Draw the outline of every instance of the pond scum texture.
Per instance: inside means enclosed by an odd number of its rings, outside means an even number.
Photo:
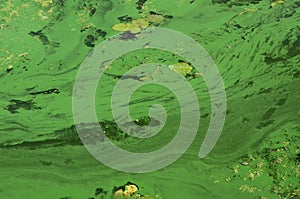
[[[300,159],[299,77],[300,45],[300,1],[294,0],[165,0],[89,0],[85,1],[69,0],[0,0],[0,124],[0,199],[7,199],[78,199],[135,198],[188,199],[209,198],[274,199],[278,198],[299,199]],[[210,113],[208,93],[200,74],[182,58],[169,53],[152,50],[143,50],[130,53],[116,60],[107,70],[96,94],[97,101],[96,105],[100,126],[106,130],[106,136],[119,146],[131,151],[151,151],[163,146],[170,141],[179,117],[178,113],[170,114],[164,130],[166,138],[154,138],[147,143],[130,137],[119,129],[114,122],[110,109],[108,96],[117,80],[129,69],[141,63],[161,62],[171,66],[174,71],[184,75],[198,92],[201,109],[201,122],[197,137],[186,153],[176,162],[165,168],[151,173],[139,174],[124,173],[108,168],[96,160],[86,151],[76,132],[72,116],[72,90],[77,70],[89,51],[102,41],[121,32],[123,39],[134,39],[143,28],[154,26],[164,27],[184,33],[198,42],[210,53],[221,73],[226,87],[228,108],[226,122],[220,139],[212,152],[205,159],[199,160],[197,155],[209,123]],[[167,110],[175,110],[179,106],[171,92],[159,87],[150,85],[136,92],[132,100],[132,115],[138,125],[147,125],[152,118],[147,117],[148,106],[154,102],[163,104]]]

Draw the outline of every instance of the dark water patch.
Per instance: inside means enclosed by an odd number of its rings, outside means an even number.
[[[127,15],[124,15],[116,18],[118,19],[120,23],[127,23],[132,22],[133,18]]]
[[[21,123],[17,121],[7,121],[6,124],[8,125],[12,125],[21,127],[25,129],[29,128],[28,127],[28,126]]]
[[[145,126],[150,124],[151,120],[154,120],[149,116],[143,116],[145,117],[141,117],[135,120],[134,123],[140,126]],[[159,122],[158,119],[157,122]]]
[[[207,118],[209,115],[209,113],[204,113],[206,114],[201,114],[201,116],[199,117],[203,118]]]
[[[296,40],[296,41],[293,42],[290,48],[289,48],[287,53],[286,56],[288,59],[293,57],[298,56],[300,55],[300,37],[299,34]]]
[[[271,92],[272,92],[273,88],[262,88],[258,91],[257,95],[263,94],[267,94]]]
[[[80,5],[79,4],[79,9],[80,9],[84,10],[88,12],[89,17],[91,17],[96,13],[97,9],[97,8],[99,5],[99,3],[97,2],[93,2],[89,0],[84,2]]]
[[[38,107],[34,101],[32,99],[25,101],[13,99],[11,101],[10,99],[10,104],[5,108],[4,109],[9,111],[9,112],[14,114],[15,113],[20,113],[16,110],[21,109],[28,110],[32,110],[41,109],[41,107]]]
[[[57,76],[65,74],[65,75],[78,69],[79,65],[77,65],[75,66],[70,68],[66,68],[67,69],[61,72],[55,73],[41,73],[32,75],[28,75],[28,78],[36,77],[45,76],[55,76],[53,77]],[[59,66],[61,66],[63,64],[60,59],[59,63],[60,61]],[[58,70],[60,70],[65,69],[63,66],[61,69]]]
[[[142,9],[144,5],[147,1],[148,0],[138,0],[136,3],[137,7],[136,5],[136,9],[137,9],[141,12]]]
[[[83,145],[81,140],[76,130],[79,129],[82,135],[86,135],[84,139],[93,140],[96,142],[100,141],[104,141],[105,137],[111,140],[116,141],[120,141],[125,139],[130,136],[123,132],[118,126],[115,122],[109,121],[102,121],[97,124],[89,123],[84,124],[72,125],[69,127],[54,131],[53,133],[45,134],[38,135],[39,140],[28,141],[18,142],[17,143],[7,142],[0,145],[0,148],[23,148],[34,149],[54,147],[65,146],[70,145],[74,146],[76,145],[80,146]],[[99,128],[99,124],[105,135],[99,135],[94,133]],[[143,122],[137,122],[138,124],[143,125]],[[41,139],[45,137],[44,141]],[[143,121],[143,119],[140,120]]]
[[[44,34],[46,33],[41,32],[44,30],[39,30],[37,31],[30,31],[28,34],[31,36],[36,37],[41,41],[43,45],[49,45],[56,48],[60,46],[60,43],[58,42],[50,42],[50,41],[46,35]]]
[[[247,6],[253,4],[257,4],[261,2],[263,0],[212,0],[212,3],[215,4],[225,4],[229,7],[236,6]]]
[[[9,67],[11,68],[7,68],[6,71],[8,73],[10,73],[13,69],[13,67]]]
[[[60,90],[55,88],[46,90],[41,91],[31,92],[28,94],[32,95],[47,94],[59,94],[60,92]]]
[[[1,128],[0,130],[4,132],[12,132],[16,130],[20,130],[25,132],[29,132],[29,130],[25,128],[17,127],[10,127],[6,128]]]
[[[139,35],[139,33],[131,33],[130,31],[126,31],[124,32],[119,35],[119,39],[122,40],[126,41],[129,40],[133,40],[137,39],[137,35]]]
[[[173,19],[175,17],[172,15],[163,15],[164,18],[169,19]]]
[[[264,60],[267,64],[273,64],[279,62],[286,61],[286,59],[281,57],[276,57],[266,56],[265,55]]]
[[[95,47],[95,43],[96,39],[95,36],[91,35],[87,35],[84,40],[84,44],[88,47],[92,47],[91,48]]]
[[[70,158],[66,158],[64,162],[66,165],[72,164],[76,163]]]
[[[65,16],[64,17],[65,5],[65,1],[63,0],[53,0],[53,6],[55,9],[54,13],[55,13],[56,16],[53,17],[56,22],[60,22],[63,21],[63,20]],[[53,21],[49,23],[44,29],[49,28],[54,25],[56,24]]]
[[[93,194],[97,197],[102,197],[106,195],[107,195],[108,192],[102,188],[100,187],[99,187],[95,189],[95,194]]]
[[[107,32],[101,29],[96,29],[95,31],[95,35],[97,39],[100,37],[105,38],[105,37],[107,34]]]
[[[48,38],[42,31],[43,30],[39,30],[37,31],[30,31],[28,34],[34,37],[37,37],[43,44],[44,45],[49,45],[50,43],[49,39]]]
[[[269,108],[264,114],[263,113],[262,120],[266,120],[270,119],[275,112],[276,110],[276,108],[272,107],[273,108]]]
[[[56,6],[63,7],[65,6],[64,0],[53,0],[53,4]]]
[[[176,99],[174,96],[166,97],[164,98],[166,99],[162,99],[163,96],[159,96],[155,97],[149,97],[146,99],[141,99],[133,100],[127,105],[141,104],[143,101],[143,103],[148,102],[152,102],[156,100],[159,100],[163,102],[169,102]]]
[[[242,121],[243,123],[247,123],[251,120],[250,119],[244,116],[242,117]]]
[[[300,153],[296,154],[296,157],[295,158],[298,163],[300,163]]]
[[[64,145],[62,141],[63,140],[55,139],[45,139],[47,140],[33,141],[25,141],[18,143],[11,144],[7,144],[5,143],[0,145],[0,148],[23,148],[35,150],[33,149],[39,149],[53,147],[63,146]]]
[[[269,121],[262,122],[257,126],[256,127],[257,129],[261,129],[265,127],[267,127],[273,124],[274,124],[275,120],[267,120]]]
[[[249,81],[247,86],[250,87],[252,87],[254,83],[254,82],[255,81],[251,80]]]
[[[92,48],[95,47],[96,43],[99,39],[99,38],[103,38],[104,39],[107,34],[107,32],[100,28],[93,28],[94,29],[93,34],[86,35],[85,39],[84,40],[84,44],[88,47]],[[83,32],[86,30],[91,28],[92,27],[87,26],[86,27],[82,27],[80,31]]]
[[[299,8],[300,6],[300,1],[296,1],[293,6],[293,8]]]
[[[42,165],[45,166],[51,166],[52,164],[52,162],[43,160],[39,160],[39,163],[40,161]]]
[[[230,0],[212,0],[212,3],[215,4],[224,4],[230,2]]]
[[[287,99],[288,98],[280,98],[276,103],[277,106],[283,106],[285,103]]]
[[[293,76],[292,74],[293,78],[299,78],[300,76],[300,70],[295,69],[294,71],[293,69]]]
[[[253,92],[252,93],[244,95],[244,97],[242,98],[246,99],[253,96],[254,95],[256,94]]]

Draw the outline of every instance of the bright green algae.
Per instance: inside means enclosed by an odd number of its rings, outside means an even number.
[[[209,1],[135,1],[131,0],[115,1],[59,1],[32,1],[10,0],[0,2],[0,61],[1,105],[0,114],[1,120],[0,159],[0,198],[106,198],[110,198],[115,187],[123,186],[129,181],[139,185],[141,194],[163,199],[228,198],[299,198],[299,145],[299,76],[300,28],[299,1],[236,1],[232,0],[220,1],[215,0]],[[157,26],[179,31],[193,38],[208,51],[221,72],[226,89],[228,106],[226,122],[220,139],[212,152],[204,159],[200,160],[197,155],[209,124],[210,106],[208,91],[201,76],[185,76],[197,91],[201,112],[200,127],[196,139],[187,152],[173,164],[161,170],[144,174],[131,174],[119,172],[105,166],[96,160],[86,151],[75,130],[72,115],[72,90],[78,68],[90,50],[102,41],[122,31],[112,29],[117,24],[130,24],[139,19],[148,20],[147,26]],[[167,65],[185,62],[184,58],[153,50],[147,49],[130,53],[116,60],[110,67],[98,87],[96,107],[100,125],[108,131],[107,136],[117,145],[130,151],[146,152],[160,148],[170,141],[179,121],[179,114],[175,111],[179,106],[172,93],[158,86],[152,85],[142,88],[133,96],[131,109],[133,118],[138,120],[141,125],[147,124],[147,109],[151,104],[159,102],[172,112],[161,137],[153,137],[147,142],[128,137],[114,123],[109,106],[102,106],[110,103],[110,98],[104,97],[111,93],[118,78],[129,69],[141,63],[162,62]],[[131,36],[140,32],[135,27],[129,27],[133,30]]]

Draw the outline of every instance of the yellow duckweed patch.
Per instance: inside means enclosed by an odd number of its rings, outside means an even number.
[[[112,28],[114,30],[122,32],[129,31],[133,33],[137,33],[141,31],[140,30],[148,27],[149,25],[149,23],[157,23],[155,24],[161,23],[164,19],[165,18],[161,15],[151,14],[149,15],[145,15],[141,18],[131,21],[133,22],[127,23],[121,23],[113,25]]]
[[[53,3],[53,1],[51,0],[34,0],[35,2],[40,3],[42,7],[47,7]]]
[[[161,15],[157,15],[151,14],[147,16],[146,19],[148,22],[155,23],[161,23],[164,19],[165,18]]]
[[[161,197],[157,194],[156,194],[153,196],[152,196],[148,194],[143,195],[143,194],[138,193],[139,189],[138,186],[132,183],[128,182],[127,184],[123,186],[118,188],[118,189],[114,191],[113,198],[114,199],[124,199],[128,198],[137,199],[152,199],[156,198],[157,199],[161,199]]]
[[[116,24],[111,28],[114,30],[122,32],[128,31],[132,29],[132,24],[126,23],[118,23],[120,24]]]
[[[193,68],[192,66],[187,63],[183,62],[178,62],[180,63],[177,63],[170,65],[169,66],[170,69],[182,75],[186,75],[192,72]]]
[[[270,6],[272,8],[279,4],[282,4],[286,2],[282,0],[275,0],[277,1],[273,1]]]
[[[139,18],[141,19],[134,20],[132,21],[132,25],[136,28],[145,28],[149,26],[148,20],[147,22],[145,19]]]
[[[253,192],[257,189],[256,188],[255,186],[250,186],[246,184],[242,185],[239,187],[239,190],[243,191],[241,192],[246,192],[244,191],[251,193],[255,193]]]
[[[134,193],[138,191],[138,187],[136,185],[132,184],[128,184],[124,186],[124,189],[120,189],[116,190],[114,194],[114,198],[124,198],[128,197],[133,196]]]
[[[142,30],[139,28],[135,28],[129,31],[134,34],[141,32],[140,31]]]
[[[149,26],[149,23],[145,20],[141,18],[141,19],[134,20],[130,23],[122,23],[116,24],[111,28],[114,30],[122,32],[129,31],[132,33],[138,33],[142,30],[141,29],[145,28]]]

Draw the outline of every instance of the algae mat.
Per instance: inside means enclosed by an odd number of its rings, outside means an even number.
[[[74,199],[91,198],[112,198],[119,194],[124,198],[159,198],[166,199],[225,198],[299,198],[300,149],[299,118],[300,5],[300,1],[245,0],[241,1],[229,0],[178,0],[174,1],[140,0],[63,1],[59,0],[0,0],[0,62],[1,104],[0,115],[1,119],[0,136],[0,198],[70,198]],[[202,76],[203,71],[199,71],[183,57],[171,53],[147,48],[131,52],[117,59],[107,67],[95,94],[95,105],[99,124],[105,131],[105,136],[115,145],[128,151],[145,153],[161,148],[173,139],[180,121],[180,105],[174,94],[169,90],[159,85],[150,84],[138,89],[130,100],[130,111],[132,119],[138,126],[144,127],[150,124],[160,124],[148,115],[149,107],[154,104],[161,104],[169,115],[160,133],[147,141],[129,136],[117,125],[112,113],[110,97],[116,83],[123,78],[134,83],[165,76],[155,70],[147,75],[141,76],[124,75],[129,70],[140,64],[155,63],[163,63],[173,72],[182,76],[195,89],[201,111],[199,128],[196,136],[188,150],[176,161],[166,167],[152,172],[142,173],[128,173],[113,169],[98,161],[87,151],[79,137],[73,118],[72,104],[73,88],[78,69],[85,59],[102,42],[120,33],[122,40],[133,41],[142,34],[143,29],[155,27],[165,28],[183,33],[197,42],[208,52],[221,73],[226,92],[227,102],[226,119],[221,136],[209,155],[202,159],[198,157],[199,149],[207,131],[212,113],[210,109],[210,95]]]

